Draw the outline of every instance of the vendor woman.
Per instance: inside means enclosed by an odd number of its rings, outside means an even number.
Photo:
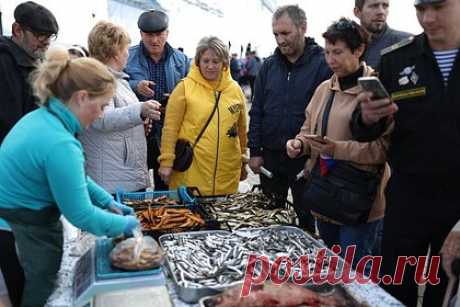
[[[20,262],[24,270],[25,283],[21,306],[43,306],[54,289],[57,273],[60,267],[63,247],[63,236],[60,215],[63,214],[74,226],[97,235],[117,236],[121,234],[130,235],[139,222],[132,214],[132,209],[115,202],[110,195],[84,174],[84,156],[80,142],[74,137],[103,114],[103,109],[114,95],[115,81],[113,76],[104,65],[94,59],[82,58],[71,60],[67,51],[58,49],[50,52],[47,60],[37,70],[32,81],[35,93],[41,102],[41,107],[22,118],[7,135],[0,149],[0,217],[6,220],[12,229],[16,241]],[[111,212],[124,213],[119,215]]]

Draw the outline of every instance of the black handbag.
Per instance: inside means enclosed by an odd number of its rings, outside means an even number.
[[[220,100],[221,92],[216,93],[216,100],[215,105],[206,123],[200,132],[192,146],[192,144],[188,140],[180,139],[176,140],[175,151],[175,159],[173,163],[173,169],[177,171],[182,172],[186,171],[190,166],[193,160],[193,149],[199,141],[209,124],[217,109],[219,100]]]
[[[310,206],[311,210],[329,219],[348,225],[354,225],[366,223],[377,193],[381,177],[380,172],[375,173],[362,170],[351,165],[348,161],[337,160],[334,166],[325,176],[321,176],[319,162],[318,160],[310,174],[310,180],[304,193],[304,201]],[[325,137],[327,130],[328,119],[334,98],[334,92],[332,92],[327,103],[323,114],[321,135]]]

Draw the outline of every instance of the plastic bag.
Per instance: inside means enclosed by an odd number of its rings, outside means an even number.
[[[112,265],[118,268],[126,270],[146,270],[159,267],[162,263],[164,258],[164,254],[157,242],[151,236],[144,236],[138,237],[130,238],[120,242],[114,247],[110,254],[111,261]]]

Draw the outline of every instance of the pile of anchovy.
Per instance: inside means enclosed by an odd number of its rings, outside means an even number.
[[[206,205],[206,209],[209,211],[210,215],[220,223],[229,226],[231,230],[236,230],[242,228],[251,228],[264,227],[272,225],[295,224],[297,216],[291,205],[284,208],[276,208],[274,205],[274,200],[267,197],[261,193],[253,193],[235,194],[231,195],[224,199],[218,200],[212,204]]]
[[[308,255],[309,263],[309,273],[312,274],[314,270],[315,259],[318,249],[308,237],[297,232],[286,229],[267,228],[263,229],[244,230],[230,233],[221,231],[191,234],[171,234],[161,239],[161,243],[167,255],[167,260],[177,283],[181,286],[195,288],[212,287],[228,287],[243,280],[249,255],[254,254],[267,256],[272,261],[279,256],[288,256],[295,264],[301,256]],[[259,260],[254,271],[257,277],[261,270],[261,265]],[[322,268],[321,272],[326,272],[328,266],[327,259]],[[297,269],[292,271],[301,271]]]

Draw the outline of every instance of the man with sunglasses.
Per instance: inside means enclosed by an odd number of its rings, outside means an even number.
[[[22,116],[37,108],[29,80],[29,76],[43,57],[52,40],[56,38],[58,31],[58,25],[54,16],[48,9],[32,1],[19,4],[15,9],[14,14],[15,21],[12,26],[12,37],[0,37],[0,145],[9,131]],[[0,219],[0,267],[4,276],[12,305],[15,307],[20,305],[24,280],[22,269],[16,255],[13,236],[5,222]]]

